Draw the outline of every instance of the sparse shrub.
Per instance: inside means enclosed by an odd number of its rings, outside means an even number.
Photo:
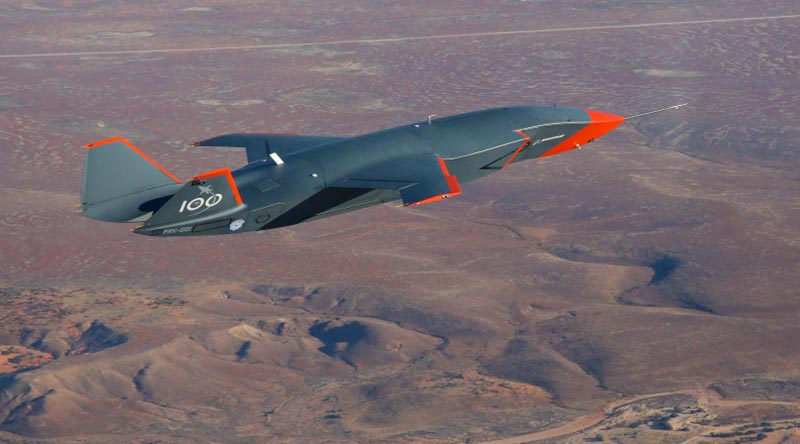
[[[1,355],[6,356],[4,355],[9,355],[15,352],[17,350],[13,347],[9,347],[1,351],[0,354]]]

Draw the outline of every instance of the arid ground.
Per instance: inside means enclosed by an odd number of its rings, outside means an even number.
[[[620,1],[416,1],[236,2],[227,0],[152,2],[50,0],[0,3],[0,443],[584,443],[800,443],[800,7],[795,0]],[[185,148],[191,142],[227,132],[280,132],[349,136],[441,115],[510,104],[560,104],[629,115],[685,102],[688,107],[630,122],[585,149],[522,164],[468,184],[457,198],[411,209],[390,204],[298,226],[253,234],[200,238],[149,238],[131,233],[131,225],[95,222],[78,215],[84,144],[122,135],[183,179],[220,166],[241,166],[245,154],[235,149]]]

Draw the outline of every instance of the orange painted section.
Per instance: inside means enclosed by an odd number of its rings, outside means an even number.
[[[199,175],[194,177],[193,180],[200,180],[218,176],[222,175],[226,176],[230,187],[233,193],[237,205],[241,205],[243,202],[241,197],[237,186],[232,176],[232,174],[229,168],[223,168],[221,169],[213,170]]]
[[[559,154],[589,143],[603,136],[624,122],[625,118],[617,115],[587,109],[586,111],[591,120],[586,126],[570,137],[538,157],[545,157]]]
[[[182,183],[179,179],[155,161],[139,149],[122,137],[115,137],[89,144],[83,147],[86,149],[92,149],[104,145],[117,142],[121,142],[136,153],[169,177],[177,183]]]
[[[202,179],[206,179],[214,177],[221,175],[230,174],[230,169],[228,168],[220,168],[222,169],[218,169],[206,172],[193,177],[193,179],[199,180]]]
[[[509,166],[521,151],[524,148],[530,143],[531,137],[523,132],[522,130],[517,130],[516,132],[523,136],[525,139],[521,145],[517,149],[508,160],[500,169],[504,169]]]
[[[230,186],[234,195],[235,200],[237,203],[237,205],[242,205],[243,202],[241,197],[237,186],[232,176],[229,171],[227,178]]]
[[[441,200],[445,199],[448,195],[444,195],[434,196],[411,204],[405,205],[408,206],[414,206],[427,204],[440,201]]]
[[[456,176],[450,175],[446,165],[446,163],[442,157],[438,157],[438,161],[449,186],[450,192],[447,196],[461,194],[461,189]]]
[[[438,161],[449,188],[449,192],[444,194],[430,197],[417,202],[406,205],[404,206],[413,206],[426,204],[439,201],[449,197],[461,194],[462,190],[456,176],[450,175],[443,157],[438,157]]]

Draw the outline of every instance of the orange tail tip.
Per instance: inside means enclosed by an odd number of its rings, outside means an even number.
[[[231,170],[228,168],[220,168],[222,169],[213,170],[199,175],[194,177],[193,180],[198,180],[207,179],[222,175],[226,176],[227,181],[235,200],[237,205],[241,205],[243,202],[239,192],[238,187],[235,182],[233,178]]]
[[[115,137],[106,139],[88,144],[84,146],[85,149],[90,150],[101,146],[119,142],[123,144],[159,170],[171,179],[176,183],[181,183],[183,182],[165,168],[123,137]]]
[[[83,184],[81,192],[81,206],[83,215],[94,219],[113,222],[135,222],[147,217],[154,210],[152,203],[174,193],[181,183],[179,179],[122,137],[116,137],[85,145]]]

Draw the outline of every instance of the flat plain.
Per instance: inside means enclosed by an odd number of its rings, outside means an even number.
[[[670,442],[800,442],[800,192],[800,16],[793,1],[573,1],[235,2],[231,1],[143,2],[53,0],[0,6],[0,443],[233,443]],[[347,136],[481,107],[555,103],[629,115],[688,101],[682,110],[632,121],[583,150],[520,164],[465,186],[462,196],[409,210],[391,204],[284,229],[237,236],[161,239],[134,235],[130,226],[94,222],[78,215],[84,144],[122,135],[183,179],[217,167],[242,165],[245,156],[237,150],[186,148],[191,142],[227,132],[281,132]]]

